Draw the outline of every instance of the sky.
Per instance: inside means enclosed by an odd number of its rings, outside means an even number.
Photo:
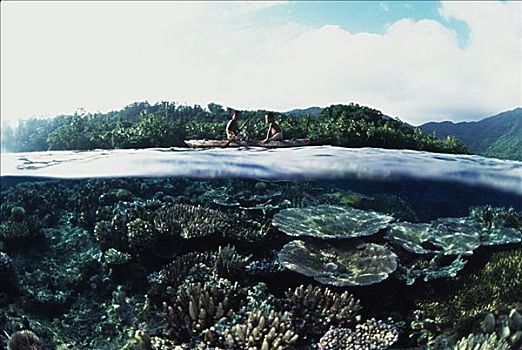
[[[386,114],[416,125],[429,121],[454,120],[476,120],[522,105],[522,6],[520,2],[499,1],[469,2],[410,2],[406,1],[342,2],[303,2],[291,1],[269,2],[27,2],[1,1],[1,122],[13,123],[22,118],[71,114],[82,108],[89,112],[116,110],[136,101],[175,101],[179,103],[206,105],[211,102],[240,109],[262,109],[278,111],[351,102],[376,108]]]

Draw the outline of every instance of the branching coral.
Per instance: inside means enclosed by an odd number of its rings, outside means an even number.
[[[358,312],[361,308],[358,300],[352,295],[346,291],[342,293],[333,292],[330,288],[307,286],[302,285],[289,290],[285,294],[285,298],[283,302],[283,309],[291,313],[301,338],[313,337],[315,335],[320,335],[327,331],[331,326],[338,327],[345,327],[349,326],[354,322]]]
[[[184,238],[195,238],[223,234],[230,226],[229,220],[225,214],[217,210],[196,206],[181,204],[176,204],[172,206],[162,208],[155,213],[154,222],[156,229],[161,232],[175,232],[179,230],[179,235]]]
[[[158,283],[168,285],[175,288],[181,284],[188,275],[191,269],[197,264],[203,264],[219,275],[225,277],[229,277],[234,276],[243,271],[250,258],[249,256],[244,256],[237,253],[234,247],[230,246],[220,247],[216,251],[198,252],[194,252],[186,254],[176,258],[170,263],[163,267],[159,274]]]
[[[184,334],[196,339],[202,332],[212,326],[216,321],[225,316],[231,316],[234,310],[238,310],[244,297],[244,293],[237,283],[232,283],[228,280],[219,278],[203,283],[186,283],[179,287],[175,300],[170,303],[168,301],[164,302],[164,307],[167,312],[170,324],[175,332],[181,332],[181,337]]]
[[[290,315],[287,313],[281,313],[271,309],[267,314],[260,310],[256,311],[248,311],[245,321],[224,329],[221,338],[226,348],[235,349],[255,349],[268,350],[272,349],[279,350],[285,349],[298,340],[298,335],[293,329]]]
[[[512,349],[505,340],[497,338],[496,334],[492,334],[486,335],[478,333],[480,334],[471,334],[461,339],[457,342],[453,348],[453,350],[508,350]]]

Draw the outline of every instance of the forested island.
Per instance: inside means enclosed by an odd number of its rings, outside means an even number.
[[[185,146],[184,140],[195,139],[225,139],[225,125],[230,116],[230,111],[215,103],[211,103],[205,108],[198,105],[190,106],[166,102],[151,104],[147,102],[136,102],[125,107],[121,110],[107,113],[99,113],[64,115],[46,119],[35,119],[21,120],[15,129],[4,127],[2,131],[2,149],[13,152],[30,151],[69,150],[112,149]],[[384,115],[378,110],[352,103],[347,105],[332,105],[319,112],[314,110],[309,113],[305,110],[300,113],[275,113],[275,117],[282,128],[286,139],[298,138],[325,139],[328,144],[346,147],[375,147],[393,149],[410,149],[434,152],[468,154],[468,148],[453,136],[448,136],[442,139],[398,120]],[[248,121],[241,132],[246,140],[259,140],[263,138],[266,130],[263,117],[267,111],[263,110],[241,111],[240,126],[244,121]]]

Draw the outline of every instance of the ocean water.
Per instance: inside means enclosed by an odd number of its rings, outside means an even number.
[[[406,150],[354,149],[325,146],[282,149],[251,148],[190,150],[182,148],[75,152],[38,152],[1,155],[0,258],[0,348],[19,349],[14,342],[33,342],[35,349],[464,349],[518,349],[522,342],[522,162],[494,159],[477,156],[439,154]]]

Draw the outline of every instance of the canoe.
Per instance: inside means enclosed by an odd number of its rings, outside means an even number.
[[[253,147],[276,148],[298,147],[324,144],[325,140],[317,140],[310,139],[304,138],[306,139],[293,139],[278,141],[271,141],[264,143],[259,142],[261,141],[233,141],[226,147]],[[195,148],[218,148],[227,146],[228,140],[210,140],[202,139],[200,140],[186,140],[185,143],[188,147]]]

